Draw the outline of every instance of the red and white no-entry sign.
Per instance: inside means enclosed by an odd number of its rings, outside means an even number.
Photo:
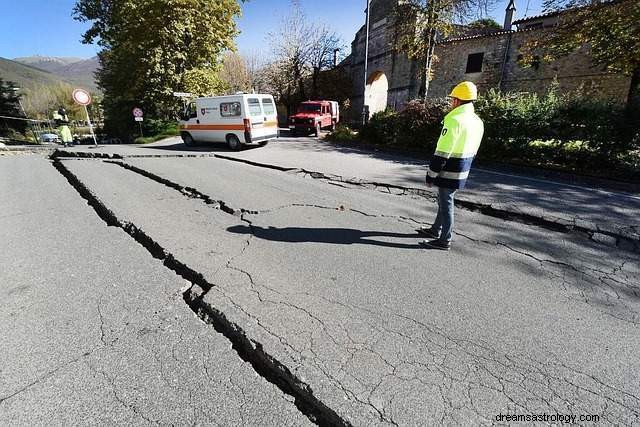
[[[85,90],[83,89],[75,89],[72,95],[75,102],[80,105],[86,106],[90,104],[91,102],[91,98],[90,94]]]
[[[78,104],[84,106],[85,111],[87,119],[87,123],[89,126],[94,142],[94,146],[98,147],[97,146],[97,140],[95,136],[89,115],[87,107],[91,102],[91,96],[86,90],[82,89],[75,89],[72,94],[74,101]]]
[[[143,113],[142,109],[138,108],[134,108],[133,111],[133,116],[137,118],[139,117],[143,117]]]

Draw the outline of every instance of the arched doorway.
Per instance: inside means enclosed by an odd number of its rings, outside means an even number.
[[[389,84],[386,75],[380,71],[376,71],[368,78],[366,89],[366,103],[369,107],[369,113],[371,115],[377,112],[385,110],[387,106]]]

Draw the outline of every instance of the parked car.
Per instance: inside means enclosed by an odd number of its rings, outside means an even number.
[[[318,137],[322,129],[329,129],[334,130],[336,125],[339,121],[339,102],[322,100],[323,101],[308,101],[301,103],[296,113],[289,118],[289,128],[293,136],[300,134],[306,134],[313,133]]]
[[[49,133],[45,133],[40,135],[40,142],[49,143],[61,143],[61,139],[60,138],[57,134]]]
[[[270,140],[278,138],[277,112],[273,96],[266,94],[238,94],[229,96],[209,97],[198,98],[189,103],[184,112],[180,125],[180,131],[182,139],[186,146],[190,146],[197,142],[226,142],[232,150],[240,150],[244,144],[258,143],[265,146]]]

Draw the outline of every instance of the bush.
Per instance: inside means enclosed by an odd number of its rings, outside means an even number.
[[[548,166],[578,171],[589,169],[594,173],[604,172],[610,175],[618,173],[614,170],[624,162],[628,163],[633,151],[638,149],[638,120],[633,120],[633,114],[615,102],[572,96],[559,97],[553,86],[543,98],[533,94],[502,94],[493,90],[487,92],[476,104],[476,111],[485,122],[485,136],[478,157],[487,159]]]
[[[442,121],[449,107],[449,102],[445,99],[438,100],[429,100],[426,103],[418,100],[410,101],[402,111],[398,114],[397,119],[398,133],[396,139],[396,143],[401,146],[405,147],[425,149],[430,151],[434,150],[442,128]]]
[[[430,100],[426,102],[419,100],[410,101],[402,111],[398,112],[389,109],[374,114],[361,131],[362,138],[372,143],[386,145],[394,145],[407,148],[434,149],[441,129],[442,121],[449,105],[448,101],[442,100]]]
[[[328,134],[325,138],[330,141],[352,141],[358,139],[358,134],[353,131],[352,129],[345,125],[339,124],[334,131]]]
[[[180,134],[179,126],[178,123],[171,121],[157,120],[151,119],[144,122],[143,129],[144,137],[139,137],[134,140],[134,144],[145,144],[176,136]]]
[[[633,178],[639,176],[640,150],[640,112],[632,113],[617,103],[574,96],[559,96],[556,84],[545,95],[504,93],[494,90],[487,91],[475,104],[476,112],[484,121],[485,133],[478,157],[482,159],[545,167],[617,177]],[[362,128],[360,135],[363,140],[375,144],[425,150],[433,153],[441,130],[442,120],[449,108],[446,99],[425,102],[412,100],[401,113],[388,110],[374,114],[367,125]]]
[[[398,113],[397,113],[391,109],[387,109],[376,113],[372,115],[368,123],[362,127],[360,134],[363,139],[373,144],[388,145],[395,143],[397,133],[399,128],[397,122]]]
[[[146,119],[143,123],[143,133],[148,136],[161,135],[170,135],[172,136],[179,135],[179,126],[177,122],[173,121],[160,120],[152,119]]]

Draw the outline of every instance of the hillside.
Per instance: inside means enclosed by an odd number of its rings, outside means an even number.
[[[20,87],[26,89],[33,89],[41,85],[50,86],[56,85],[65,81],[54,74],[39,69],[0,57],[0,78],[6,81],[11,81]]]
[[[61,68],[83,60],[83,58],[75,57],[51,57],[36,55],[27,57],[14,58],[13,61],[32,66],[36,68],[54,73]]]
[[[97,86],[95,82],[94,74],[99,65],[97,57],[87,59],[71,57],[54,57],[33,56],[29,57],[16,58],[14,61],[48,72],[55,75],[64,80],[92,91],[97,91]]]

